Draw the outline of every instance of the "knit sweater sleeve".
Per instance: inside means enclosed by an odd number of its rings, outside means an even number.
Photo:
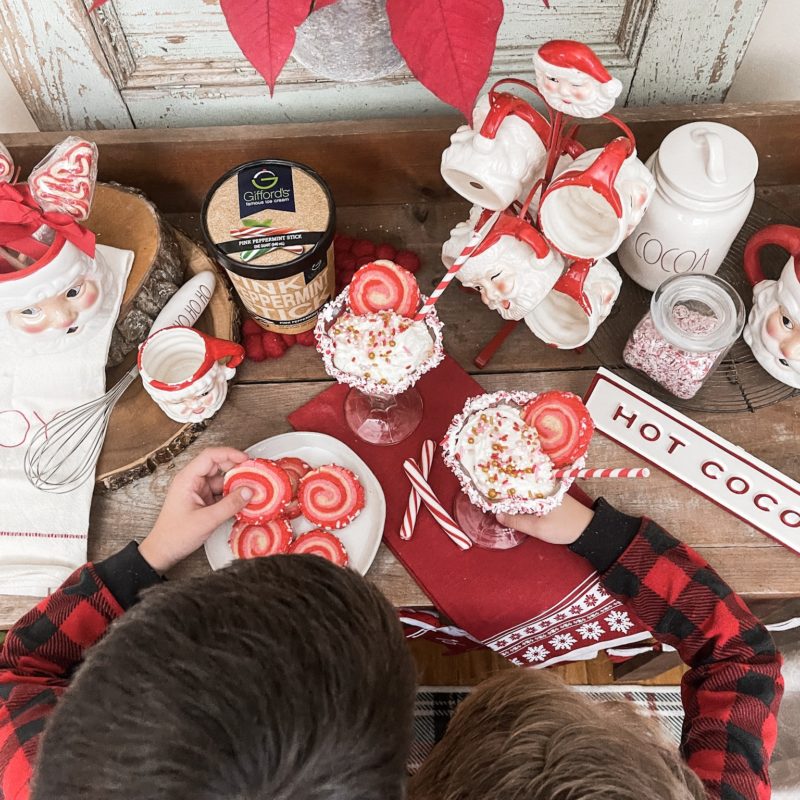
[[[593,521],[570,549],[587,558],[600,573],[604,588],[623,603],[661,642],[674,646],[690,668],[681,683],[685,715],[681,748],[688,764],[702,780],[711,800],[767,800],[771,795],[768,767],[777,736],[777,713],[783,691],[781,660],[770,635],[741,599],[697,553],[647,518],[634,518],[618,512],[603,500],[597,501]]]
[[[135,602],[141,590],[161,580],[140,555],[136,544],[132,543],[118,553],[97,564],[89,563],[75,571],[57,590],[21,618],[8,632],[0,656],[0,797],[20,800],[27,798],[40,738],[46,721],[83,658],[86,651],[104,636],[110,624]]]

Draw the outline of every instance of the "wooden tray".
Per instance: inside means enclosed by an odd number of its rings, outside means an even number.
[[[96,480],[99,487],[116,489],[152,471],[156,466],[167,462],[189,445],[206,426],[207,422],[182,424],[170,420],[158,407],[145,391],[141,382],[138,378],[121,398],[112,413],[107,434],[97,467]],[[211,269],[217,272],[218,282],[210,303],[195,325],[200,330],[216,337],[237,340],[239,328],[239,312],[230,292],[229,285],[202,248],[183,234],[175,231],[186,265],[185,280],[200,272]],[[107,384],[109,389],[135,362],[135,353],[131,353],[121,365],[107,371]]]

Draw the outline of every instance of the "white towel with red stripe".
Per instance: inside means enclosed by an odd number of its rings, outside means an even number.
[[[32,437],[43,426],[49,425],[57,414],[100,396],[105,392],[105,367],[112,333],[133,259],[133,252],[97,245],[98,261],[103,260],[111,274],[103,301],[107,317],[105,324],[81,346],[59,354],[3,353],[0,363],[0,594],[44,596],[52,592],[78,567],[86,561],[89,518],[94,481],[89,480],[76,490],[65,494],[55,494],[36,489],[26,478],[23,467],[25,454]]]

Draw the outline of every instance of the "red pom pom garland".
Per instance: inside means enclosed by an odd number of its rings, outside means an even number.
[[[363,487],[355,474],[343,467],[332,464],[308,472],[300,481],[298,493],[299,504],[303,515],[312,523],[326,529],[339,529],[345,527],[356,518],[364,506],[365,498]]]
[[[277,518],[292,498],[291,482],[285,470],[273,461],[256,458],[243,462],[227,472],[224,477],[223,494],[245,487],[250,488],[254,495],[249,502],[237,515],[238,519],[253,522],[263,522]]]

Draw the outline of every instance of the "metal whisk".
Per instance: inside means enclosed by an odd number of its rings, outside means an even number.
[[[139,374],[138,365],[134,365],[105,395],[57,415],[48,425],[42,427],[33,437],[24,460],[24,470],[29,481],[38,489],[58,494],[74,491],[94,474],[95,465],[101,451],[113,407]],[[216,281],[215,272],[208,270],[197,274],[183,285],[166,304],[149,330],[151,335],[162,328],[173,325],[193,325],[207,305],[214,291]]]
[[[25,473],[30,482],[38,489],[55,493],[66,493],[75,490],[93,475],[97,459],[103,444],[111,413],[116,403],[137,377],[140,372],[135,364],[108,392],[102,396],[58,415],[47,425],[39,429],[32,439],[24,460]]]

